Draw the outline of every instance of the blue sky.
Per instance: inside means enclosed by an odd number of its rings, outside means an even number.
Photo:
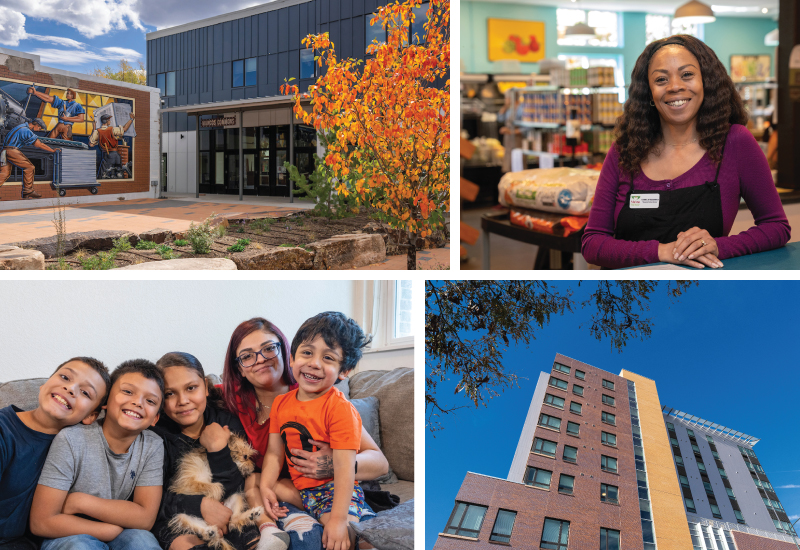
[[[446,403],[471,405],[441,420],[443,429],[432,434],[426,430],[426,549],[431,549],[446,523],[454,505],[454,499],[467,471],[506,478],[539,373],[550,370],[557,352],[618,375],[624,368],[655,380],[662,405],[672,407],[762,439],[753,447],[792,522],[800,515],[800,444],[796,414],[800,373],[797,367],[800,352],[794,330],[800,308],[800,282],[730,282],[704,281],[671,305],[663,288],[657,291],[648,316],[654,319],[653,334],[647,341],[631,340],[621,354],[611,350],[608,341],[599,342],[578,326],[590,317],[587,311],[554,318],[528,347],[513,348],[504,353],[506,369],[528,379],[489,402],[488,408],[477,408],[453,393],[455,382],[440,383],[439,391]],[[587,280],[579,290],[576,282],[551,282],[557,288],[572,288],[580,299],[595,284]]]
[[[140,60],[146,65],[146,33],[250,7],[265,2],[249,0],[228,0],[221,2],[213,0],[84,0],[1,0],[0,5],[0,47],[36,54],[40,56],[42,65],[83,73],[91,72],[95,67],[116,66],[123,57],[137,67]]]

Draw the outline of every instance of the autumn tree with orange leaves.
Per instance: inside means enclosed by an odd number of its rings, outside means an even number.
[[[408,29],[414,18],[412,8],[420,6],[419,0],[384,5],[371,21],[371,25],[380,25],[388,31],[387,42],[369,44],[367,60],[338,59],[328,34],[310,35],[302,41],[305,45],[314,49],[316,61],[325,72],[306,93],[300,93],[296,85],[284,84],[283,93],[295,95],[294,113],[306,123],[332,136],[324,155],[324,161],[337,181],[336,193],[355,196],[358,204],[373,207],[383,229],[394,238],[400,235],[398,245],[407,250],[407,269],[416,269],[417,240],[445,228],[445,213],[449,208],[450,193],[449,176],[450,153],[449,0],[430,0],[425,36],[408,44]],[[300,102],[310,99],[311,112],[306,112]]]

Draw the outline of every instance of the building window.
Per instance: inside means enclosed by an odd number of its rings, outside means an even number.
[[[315,77],[315,72],[316,64],[314,60],[314,54],[313,49],[309,48],[309,49],[300,50],[300,79],[309,79]]]
[[[756,471],[762,474],[764,474],[765,473],[762,467],[758,464],[756,464],[755,467]]]
[[[256,58],[249,58],[247,59],[234,61],[232,65],[232,87],[252,86],[257,84],[257,62]]]
[[[558,491],[560,493],[572,495],[574,488],[574,476],[570,476],[565,474],[561,474],[559,482],[559,486]]]
[[[672,437],[669,438],[669,439],[672,445],[679,448],[679,444],[677,439]]]
[[[576,463],[577,461],[577,453],[578,449],[575,447],[565,445],[563,449],[563,460],[567,462]]]
[[[689,486],[689,482],[687,477],[683,475],[679,475],[679,478],[681,485],[688,488]]]
[[[489,540],[498,542],[509,543],[517,512],[505,510],[499,510],[495,522],[493,529]]]
[[[547,550],[567,550],[568,544],[569,527],[570,523],[568,521],[546,518],[544,524],[540,547]]]
[[[698,469],[699,469],[701,473],[706,473],[707,471],[705,466],[703,462],[697,462]]]
[[[677,465],[683,466],[684,464],[683,460],[681,456],[675,456],[675,461]]]
[[[722,468],[718,468],[718,470],[720,474],[723,479],[727,479],[727,475],[724,469]]]
[[[584,388],[581,386],[577,385],[573,385],[573,394],[581,396],[585,395],[584,394]]]
[[[475,505],[461,502],[457,502],[449,521],[445,533],[477,539],[487,508],[486,506]]]
[[[734,514],[736,518],[738,523],[740,523],[744,524],[746,522],[745,521],[742,514],[739,510],[735,510],[734,508]]]
[[[700,450],[698,446],[694,444],[691,444],[692,450],[693,450],[695,454],[700,455]]]
[[[427,37],[426,36],[424,26],[428,19],[427,13],[429,8],[429,3],[422,3],[421,6],[412,8],[412,13],[414,16],[414,20],[411,26],[410,33],[411,31],[411,44],[421,44],[425,42]]]
[[[570,412],[578,414],[581,414],[582,406],[580,403],[575,402],[571,402],[570,407]]]
[[[689,429],[688,428],[687,433],[689,436],[690,437],[695,437],[693,430]]]
[[[601,417],[602,422],[612,425],[616,425],[615,416],[615,415],[606,412],[602,412]]]
[[[601,469],[605,471],[616,473],[617,471],[617,459],[612,457],[604,456],[606,455],[601,455]]]
[[[604,47],[618,48],[618,35],[619,17],[616,12],[602,11],[589,11],[570,9],[557,9],[557,45]],[[580,22],[586,23],[590,26],[595,28],[595,37],[588,40],[573,38],[566,35],[566,28]]]
[[[696,513],[696,511],[693,500],[689,498],[684,498],[685,505],[688,512],[692,513]]]
[[[176,95],[176,82],[175,78],[176,73],[173,71],[156,75],[156,80],[157,86],[160,90],[160,96],[172,96]]]
[[[666,425],[668,429],[674,431],[675,429],[673,424],[668,422],[667,421]]]
[[[560,430],[561,419],[544,414],[540,414],[539,425],[540,426],[556,430]]]
[[[526,470],[523,482],[527,485],[535,486],[536,487],[549,490],[552,473],[553,472],[533,467],[527,467]]]
[[[603,387],[607,389],[614,390],[614,382],[604,379],[603,378],[602,385]]]
[[[546,394],[544,402],[547,404],[560,409],[564,409],[565,400],[564,398],[558,397],[550,394]]]
[[[710,482],[703,481],[704,487],[707,494],[713,496],[713,489],[710,483]]]
[[[551,441],[538,438],[534,438],[534,443],[533,452],[546,455],[548,456],[555,457],[556,453],[557,446],[556,442]]]
[[[728,495],[730,498],[735,500],[736,498],[734,493],[731,488],[727,488],[726,486],[726,491]]]
[[[620,531],[604,528],[600,528],[600,550],[620,550]]]
[[[713,441],[712,437],[707,435],[706,437],[707,441],[711,444],[714,444],[714,439]]]
[[[710,504],[711,510],[712,510],[712,514],[715,518],[722,519],[722,516],[719,508],[718,505],[714,504]]]
[[[244,86],[244,60],[238,60],[233,62],[232,67],[232,87],[240,87]]]
[[[601,432],[601,442],[607,445],[616,447],[616,435],[611,433]]]
[[[585,380],[585,372],[580,370],[575,369],[577,370],[575,372],[575,377],[581,380]]]
[[[571,371],[570,367],[568,367],[562,364],[556,362],[555,364],[554,362],[554,370],[564,373],[568,375],[569,375]]]
[[[567,433],[571,435],[578,436],[579,434],[580,425],[579,424],[574,422],[568,421],[567,428]]]
[[[387,38],[387,33],[379,20],[373,25],[370,21],[374,18],[370,15],[365,16],[366,32],[365,34],[366,38],[366,49],[375,41],[382,43],[386,42]]]
[[[618,495],[618,487],[613,485],[601,484],[601,502],[609,502],[615,504],[619,504]]]
[[[176,74],[174,71],[166,73],[166,96],[176,96]]]
[[[764,483],[763,481],[763,487],[773,492],[773,493],[775,492],[773,488],[770,483],[765,481]]]
[[[553,377],[551,377],[549,383],[552,386],[563,390],[567,390],[568,384],[566,381]]]
[[[720,460],[720,459],[719,455],[717,451],[712,451],[712,455],[716,460]]]
[[[603,394],[602,397],[602,402],[607,405],[611,406],[615,406],[615,399],[614,397]]]

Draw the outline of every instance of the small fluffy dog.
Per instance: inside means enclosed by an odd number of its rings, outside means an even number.
[[[177,472],[170,487],[173,493],[187,495],[202,495],[222,502],[224,491],[222,483],[214,483],[205,448],[197,448],[188,452],[179,460]],[[205,522],[202,518],[185,514],[178,514],[168,524],[175,534],[194,534],[207,543],[210,547],[220,550],[235,550],[233,546],[226,541],[218,528]],[[241,491],[227,497],[223,504],[233,511],[228,527],[229,531],[239,531],[248,525],[256,525],[258,516],[265,511],[261,506],[249,509],[245,496]],[[228,443],[232,459],[245,479],[254,472],[255,466],[251,458],[257,453],[248,442],[232,433]]]

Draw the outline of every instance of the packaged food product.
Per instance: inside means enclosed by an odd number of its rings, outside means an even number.
[[[588,216],[560,216],[552,214],[519,208],[510,208],[510,223],[536,231],[562,237],[566,237],[581,230],[588,221]]]
[[[514,206],[563,214],[584,215],[589,213],[593,199],[599,174],[597,171],[584,169],[563,168],[536,169],[506,173],[499,183],[499,199],[501,204],[509,207]]]

